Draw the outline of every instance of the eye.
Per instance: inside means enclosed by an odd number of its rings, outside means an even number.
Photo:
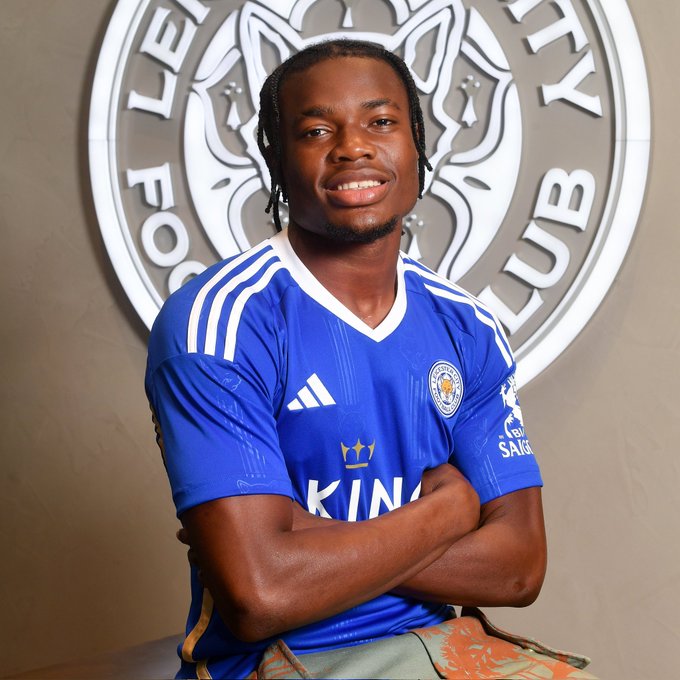
[[[379,132],[391,132],[399,127],[400,119],[392,115],[387,115],[383,116],[380,116],[374,119],[371,123],[372,128]]]
[[[328,133],[324,128],[319,127],[317,128],[312,128],[304,131],[302,136],[305,137],[318,138]]]

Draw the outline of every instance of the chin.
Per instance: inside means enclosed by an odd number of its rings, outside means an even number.
[[[376,225],[361,228],[351,225],[344,225],[327,222],[324,226],[324,233],[332,241],[343,243],[370,244],[392,233],[400,222],[399,217],[395,216],[386,222]]]

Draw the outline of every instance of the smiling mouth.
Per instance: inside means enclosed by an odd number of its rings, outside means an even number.
[[[343,182],[341,177],[340,183],[328,186],[327,195],[330,203],[340,208],[358,208],[372,205],[382,200],[389,190],[390,182],[386,180],[378,179],[365,179],[345,181]]]
[[[367,180],[363,181],[354,181],[338,185],[331,190],[339,191],[357,190],[373,188],[379,186],[383,184],[383,182],[374,180]]]

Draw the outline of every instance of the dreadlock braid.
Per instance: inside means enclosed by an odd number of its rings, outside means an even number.
[[[375,43],[346,39],[339,39],[314,44],[293,55],[275,69],[266,80],[260,92],[260,106],[257,135],[258,146],[267,163],[270,172],[271,182],[269,199],[265,212],[273,211],[273,217],[277,232],[282,230],[279,212],[280,199],[287,203],[287,193],[282,168],[279,95],[282,84],[289,74],[304,71],[315,64],[327,59],[350,56],[378,59],[387,62],[396,72],[406,88],[409,104],[411,129],[418,156],[419,198],[422,198],[425,182],[425,170],[433,170],[426,156],[425,143],[425,128],[422,110],[415,83],[411,74],[404,61],[398,56]]]

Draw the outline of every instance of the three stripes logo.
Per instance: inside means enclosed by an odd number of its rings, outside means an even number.
[[[288,411],[299,411],[308,408],[317,408],[323,406],[331,406],[337,404],[316,373],[314,373],[307,379],[304,387],[298,391],[297,397],[287,404]]]

